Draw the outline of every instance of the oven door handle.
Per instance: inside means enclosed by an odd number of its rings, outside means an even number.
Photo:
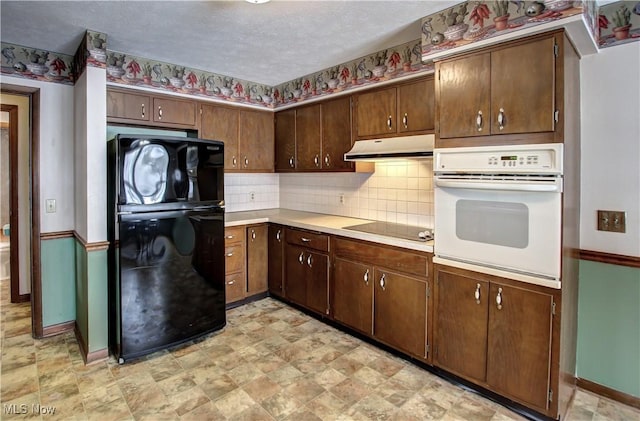
[[[562,180],[559,178],[546,182],[516,181],[498,181],[476,180],[458,180],[444,179],[435,177],[436,186],[441,188],[462,189],[485,190],[525,191],[526,192],[539,192],[562,193]]]

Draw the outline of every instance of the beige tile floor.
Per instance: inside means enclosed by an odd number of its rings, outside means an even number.
[[[323,420],[518,420],[523,418],[501,406],[449,383],[411,364],[328,326],[272,299],[265,299],[228,311],[228,326],[222,332],[121,366],[113,358],[84,366],[74,335],[70,333],[37,341],[30,336],[30,304],[9,304],[8,281],[2,281],[0,302],[1,308],[1,419],[138,420],[290,420],[302,421]],[[568,420],[640,420],[640,411],[579,390]],[[24,410],[25,414],[8,414]]]

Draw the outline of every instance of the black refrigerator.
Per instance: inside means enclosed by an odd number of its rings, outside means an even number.
[[[120,363],[187,341],[225,327],[224,240],[224,147],[223,142],[181,137],[120,134],[108,142],[109,260],[109,326],[111,351]]]

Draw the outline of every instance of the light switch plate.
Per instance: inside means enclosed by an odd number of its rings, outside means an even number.
[[[603,231],[622,233],[626,233],[626,213],[622,211],[597,210],[597,222],[598,230]]]
[[[46,212],[49,213],[55,213],[56,211],[56,200],[54,199],[46,199]]]

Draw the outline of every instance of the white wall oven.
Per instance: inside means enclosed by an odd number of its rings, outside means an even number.
[[[434,179],[436,240],[434,262],[532,283],[560,289],[561,258],[561,240],[563,172],[563,144],[536,144],[528,145],[470,147],[438,149],[434,150]]]

